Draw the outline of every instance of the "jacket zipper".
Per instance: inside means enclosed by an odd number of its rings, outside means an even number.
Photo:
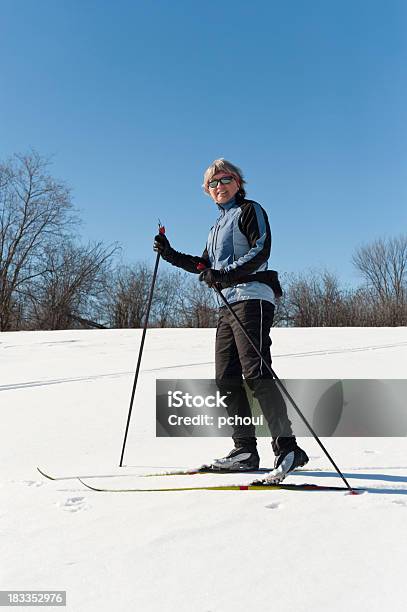
[[[220,224],[218,224],[216,230],[216,232],[214,238],[214,246],[213,248],[214,260],[216,260],[215,253],[216,246],[217,242],[217,239],[220,227]]]
[[[217,261],[216,260],[215,250],[216,246],[217,238],[219,232],[220,226],[220,222],[222,218],[221,216],[217,221],[214,229],[212,243],[212,251],[213,259],[216,266]],[[225,214],[224,212],[222,216],[226,215]]]

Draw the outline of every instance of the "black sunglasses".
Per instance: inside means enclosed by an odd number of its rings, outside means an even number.
[[[219,179],[214,179],[208,182],[208,186],[211,188],[216,188],[218,185],[220,183],[224,185],[231,183],[236,178],[232,176],[225,176]]]

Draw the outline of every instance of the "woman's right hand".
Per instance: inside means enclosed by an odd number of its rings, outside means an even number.
[[[165,234],[157,234],[154,239],[153,250],[158,253],[165,258],[165,256],[170,252],[171,248],[170,244]]]

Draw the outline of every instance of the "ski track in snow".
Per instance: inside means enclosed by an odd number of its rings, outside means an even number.
[[[79,377],[62,378],[36,381],[30,381],[19,383],[4,385],[0,385],[0,391],[5,391],[39,387],[47,386],[70,383],[92,381],[107,378],[123,376],[133,374],[132,372],[119,372],[117,373],[103,374]]]
[[[303,352],[297,353],[288,353],[274,354],[272,358],[281,357],[305,357],[322,355],[323,356],[328,355],[332,355],[355,352],[361,352],[365,351],[385,349],[390,348],[396,348],[404,346],[407,346],[407,342],[401,342],[397,343],[394,343],[378,345],[372,345],[360,347],[354,347],[331,349],[320,350]]]
[[[134,375],[134,371],[119,371],[105,374],[96,374],[87,376],[31,381],[4,385],[0,385],[0,391],[6,391],[63,384],[80,382],[93,381],[105,378],[111,378]],[[356,347],[311,351],[296,353],[282,353],[273,355],[273,359],[291,357],[295,358],[300,357],[309,357],[333,355],[374,350],[389,349],[403,346],[407,346],[407,342],[401,342],[391,344],[373,345],[362,347]],[[199,362],[183,364],[178,364],[171,366],[161,366],[157,368],[145,369],[140,370],[141,374],[151,373],[182,368],[191,368],[201,366],[214,365],[213,361],[207,362]],[[63,341],[63,343],[78,342],[75,340]],[[55,344],[57,343],[45,342],[43,344]]]

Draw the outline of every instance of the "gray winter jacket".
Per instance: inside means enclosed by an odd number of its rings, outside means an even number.
[[[236,278],[236,283],[223,289],[223,294],[229,303],[251,299],[262,299],[275,303],[273,290],[266,284],[257,281],[247,282],[239,282],[239,277],[251,275],[257,272],[267,270],[267,263],[271,249],[271,232],[266,212],[258,203],[244,198],[239,194],[223,205],[218,205],[221,214],[210,231],[205,249],[201,258],[181,253],[171,249],[171,254],[166,258],[169,262],[190,272],[199,273],[197,266],[201,262],[207,267],[218,270],[223,269],[231,279]],[[216,296],[219,305],[223,306],[220,297]]]

